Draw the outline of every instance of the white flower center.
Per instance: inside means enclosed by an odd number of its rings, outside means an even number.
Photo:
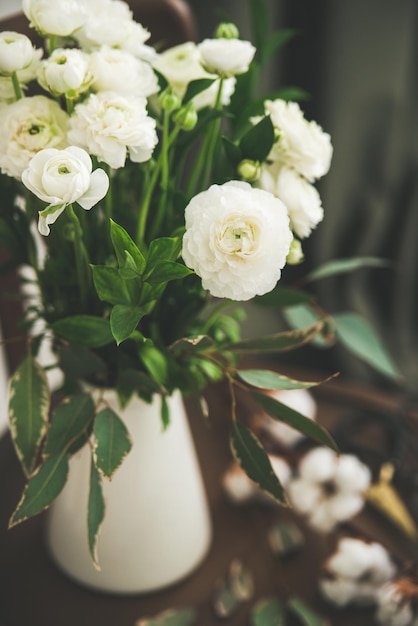
[[[256,225],[252,223],[248,223],[242,220],[242,218],[232,216],[225,222],[220,227],[217,237],[217,247],[225,254],[240,256],[247,256],[254,253],[257,248],[258,233],[258,229]]]

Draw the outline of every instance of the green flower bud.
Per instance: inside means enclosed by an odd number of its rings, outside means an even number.
[[[224,22],[219,24],[215,32],[215,38],[232,39],[239,39],[239,31],[237,27],[234,23],[228,22]]]
[[[179,109],[173,116],[173,120],[181,129],[185,131],[189,131],[193,129],[196,125],[198,118],[197,113],[191,100],[187,105]]]
[[[298,239],[294,238],[291,243],[289,251],[287,256],[286,261],[289,265],[295,265],[299,264],[304,261],[304,256],[301,243]]]
[[[237,169],[238,173],[242,180],[249,182],[254,182],[259,179],[260,171],[260,162],[254,161],[247,159],[243,159],[239,164]]]
[[[180,108],[181,104],[181,99],[180,97],[171,85],[170,85],[159,95],[158,100],[161,107],[166,111],[170,113]]]

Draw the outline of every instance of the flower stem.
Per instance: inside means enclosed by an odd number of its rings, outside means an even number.
[[[86,309],[89,283],[89,262],[87,252],[82,239],[82,230],[80,222],[71,204],[66,207],[67,214],[72,222],[75,230],[74,245],[76,268],[80,292],[80,296],[82,308]]]
[[[11,77],[15,95],[17,101],[23,98],[23,95],[19,80],[16,71],[12,73]]]

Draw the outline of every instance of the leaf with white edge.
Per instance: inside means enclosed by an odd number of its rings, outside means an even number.
[[[111,408],[105,408],[97,414],[94,423],[93,436],[94,459],[97,469],[107,478],[111,479],[131,449],[132,443],[129,433],[125,425],[118,415]]]
[[[401,375],[397,367],[386,350],[381,340],[367,321],[358,314],[350,313],[341,313],[333,315],[337,337],[345,347],[362,360],[381,373],[386,376],[393,379],[399,379]]]
[[[76,441],[87,430],[95,411],[95,406],[92,397],[87,393],[80,393],[64,399],[56,408],[52,416],[45,447],[43,451],[43,456],[48,456],[54,454],[58,454],[64,450],[68,450],[72,443]]]
[[[302,381],[290,378],[274,371],[264,370],[249,369],[247,370],[237,370],[236,374],[246,383],[252,386],[264,389],[275,390],[284,390],[307,389],[324,383],[335,377],[335,375],[320,381]]]
[[[29,354],[22,362],[13,375],[9,383],[8,404],[8,414],[11,434],[18,458],[26,475],[29,476],[35,469],[39,448],[47,429],[50,400],[50,394],[47,380],[43,367]]]
[[[195,610],[187,608],[178,610],[170,609],[154,617],[141,619],[136,622],[136,626],[192,626],[196,624],[197,615]]]
[[[297,617],[301,624],[301,626],[332,626],[329,620],[314,612],[302,599],[295,597],[289,599],[287,605],[289,610]]]
[[[324,321],[318,320],[317,322],[302,329],[286,331],[256,339],[252,339],[230,344],[225,347],[226,350],[231,350],[235,352],[271,352],[291,350],[302,346],[310,342],[322,332],[324,328]]]
[[[110,319],[110,325],[112,334],[114,339],[118,345],[129,338],[144,315],[145,311],[143,307],[135,306],[128,306],[120,304],[114,306],[111,312]]]
[[[68,457],[64,450],[61,454],[56,454],[47,458],[29,480],[24,491],[21,499],[9,523],[10,528],[21,522],[40,513],[51,505],[53,501],[59,494],[62,490],[66,482],[68,474]]]
[[[311,282],[325,278],[352,272],[352,271],[365,268],[378,267],[386,267],[390,264],[388,260],[375,257],[356,257],[352,258],[339,259],[325,263],[308,274],[303,281],[307,282]]]
[[[100,570],[98,558],[98,542],[100,531],[105,515],[105,503],[102,488],[100,475],[92,460],[91,464],[90,477],[90,484],[88,502],[88,514],[87,518],[89,551],[93,561],[93,563],[97,570]]]
[[[320,425],[316,422],[310,419],[286,405],[263,393],[252,392],[251,395],[254,399],[270,416],[279,421],[283,422],[302,433],[308,437],[317,441],[337,451],[337,446],[330,434]]]
[[[231,449],[235,458],[245,473],[276,501],[283,505],[287,505],[285,493],[281,484],[271,465],[270,461],[260,442],[252,432],[245,426],[234,420],[232,427],[231,440]]]
[[[285,610],[283,604],[276,598],[265,598],[257,603],[253,608],[250,617],[250,626],[285,626]]]

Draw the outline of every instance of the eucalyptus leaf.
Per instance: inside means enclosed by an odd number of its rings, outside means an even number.
[[[193,273],[192,271],[183,264],[172,261],[163,261],[155,266],[151,273],[147,277],[147,281],[151,284],[165,283],[172,280],[181,279]]]
[[[399,379],[401,375],[396,365],[389,354],[386,350],[381,340],[367,321],[358,314],[347,312],[333,315],[337,337],[346,348],[380,373],[393,379]]]
[[[244,159],[249,159],[254,161],[263,162],[268,156],[275,141],[275,136],[274,127],[272,122],[270,116],[266,116],[259,122],[250,128],[248,132],[241,138],[239,145],[240,150]]]
[[[276,598],[265,598],[257,603],[253,608],[250,617],[250,626],[286,626],[285,615],[285,609],[281,601]]]
[[[121,281],[121,276],[119,272],[116,268],[107,266],[92,266],[93,282],[100,300],[116,305],[117,304],[124,304],[128,305],[132,304],[129,292],[123,279]]]
[[[283,390],[306,389],[319,385],[327,381],[302,381],[290,378],[274,371],[266,370],[246,369],[248,370],[237,370],[236,373],[239,377],[242,380],[249,385],[263,389],[276,390]]]
[[[135,626],[194,626],[196,623],[197,615],[194,609],[187,608],[185,609],[170,609],[154,617],[140,619]]]
[[[100,571],[98,556],[98,542],[100,530],[105,516],[105,503],[102,488],[100,474],[92,461],[90,472],[90,484],[88,500],[88,512],[87,517],[88,537],[89,549],[92,560],[95,567]]]
[[[109,320],[104,318],[88,315],[77,315],[61,319],[51,324],[53,331],[58,335],[69,341],[83,346],[89,348],[98,348],[113,342],[113,337],[110,326]]]
[[[50,404],[50,394],[47,380],[44,370],[38,362],[29,354],[15,371],[9,383],[8,414],[11,434],[18,458],[26,475],[30,475],[35,468],[40,445],[47,430],[49,408]]]
[[[245,426],[235,420],[232,425],[231,442],[231,449],[235,458],[246,474],[255,482],[259,485],[261,489],[282,505],[287,505],[287,502],[284,490],[272,468],[270,461],[266,453],[261,444],[254,434]]]
[[[244,340],[240,342],[227,345],[225,349],[237,352],[271,352],[291,350],[302,346],[310,342],[322,332],[324,328],[324,321],[318,320],[305,328],[286,331],[256,339],[252,339]]]
[[[302,626],[332,626],[329,620],[314,612],[302,599],[295,597],[289,599],[287,605],[289,610],[297,617],[300,622]]]
[[[258,404],[273,418],[286,424],[299,431],[308,437],[337,451],[336,444],[329,433],[319,424],[286,405],[265,394],[252,391],[251,395]]]
[[[126,267],[126,253],[127,251],[134,262],[137,269],[141,275],[145,268],[145,259],[143,251],[141,251],[125,229],[112,220],[111,219],[110,228],[110,232],[112,243],[114,247],[119,266],[120,267]]]
[[[339,259],[325,263],[308,274],[305,278],[305,282],[312,282],[320,279],[352,272],[359,269],[375,267],[387,267],[390,261],[375,257],[355,257],[351,258]]]
[[[93,435],[94,460],[97,468],[107,478],[111,479],[116,471],[120,466],[132,447],[132,441],[129,433],[124,423],[120,418],[115,411],[108,407],[106,407],[99,412],[94,420]]]
[[[85,432],[87,433],[88,427],[94,415],[95,405],[90,394],[86,393],[79,393],[66,398],[58,404],[52,416],[45,447],[43,452],[44,456],[48,456],[58,454],[63,450],[67,451],[72,444]]]
[[[145,313],[144,308],[137,306],[130,306],[119,304],[114,306],[111,312],[110,319],[110,324],[112,335],[118,345],[130,337]]]
[[[26,486],[21,499],[9,523],[10,528],[21,522],[40,513],[45,509],[49,507],[53,501],[59,494],[63,488],[66,482],[68,473],[68,458],[66,452],[64,451],[59,454],[53,455],[47,458],[44,462],[31,477]]]

